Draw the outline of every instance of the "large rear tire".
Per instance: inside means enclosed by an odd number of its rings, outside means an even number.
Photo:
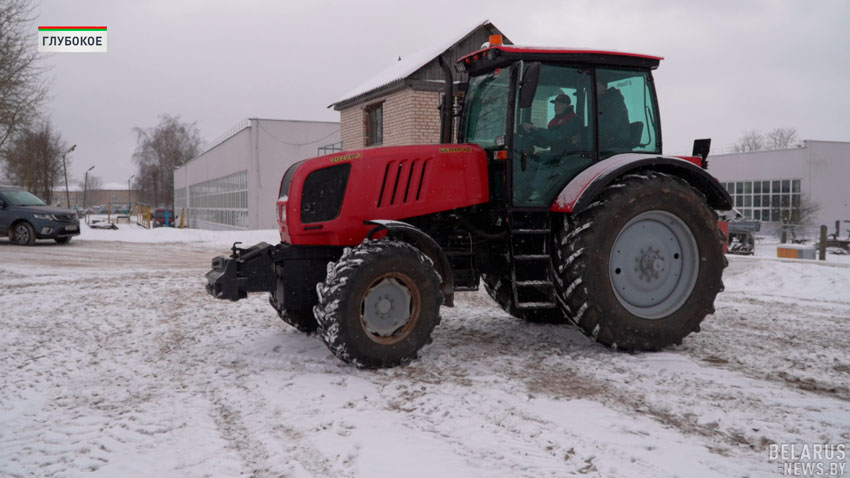
[[[482,275],[482,282],[487,293],[500,307],[503,311],[516,318],[535,323],[550,323],[555,324],[568,322],[567,318],[560,308],[552,309],[524,310],[516,308],[514,304],[511,286],[510,279],[506,277],[500,277],[492,275]]]
[[[717,216],[707,205],[703,195],[679,178],[653,172],[642,175],[629,175],[608,186],[590,207],[574,216],[565,216],[565,225],[559,236],[559,274],[558,289],[564,311],[582,332],[603,344],[624,350],[657,350],[673,344],[680,344],[684,337],[699,330],[705,316],[714,312],[714,301],[717,293],[723,290],[722,272],[727,264],[723,251],[724,238],[717,226]]]
[[[383,240],[366,242],[356,247],[346,249],[338,262],[329,264],[326,281],[317,285],[319,303],[313,310],[318,323],[320,337],[334,355],[361,368],[380,368],[397,366],[415,359],[419,350],[431,341],[431,333],[440,320],[439,310],[442,300],[439,275],[435,272],[431,260],[415,247],[403,242]]]

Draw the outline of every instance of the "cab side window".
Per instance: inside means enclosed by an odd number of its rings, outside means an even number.
[[[605,69],[596,69],[596,89],[597,101],[600,157],[605,158],[617,153],[632,152],[661,153],[661,146],[657,132],[657,110],[649,73],[640,71]]]

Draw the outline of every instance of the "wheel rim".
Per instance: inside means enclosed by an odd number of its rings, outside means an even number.
[[[24,225],[20,225],[15,228],[15,239],[18,244],[25,244],[29,242],[30,236],[28,228]]]
[[[679,310],[691,295],[699,272],[699,250],[691,229],[678,217],[666,211],[655,210],[642,213],[631,220],[622,228],[614,242],[609,259],[609,275],[614,292],[621,305],[631,313],[644,319],[661,319]]]
[[[383,344],[395,344],[408,337],[418,321],[421,308],[421,297],[417,288],[411,278],[403,274],[397,273],[387,273],[375,279],[367,289],[361,302],[361,324],[371,340]]]

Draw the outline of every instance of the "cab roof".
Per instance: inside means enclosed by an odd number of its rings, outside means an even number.
[[[519,60],[534,61],[576,63],[609,66],[634,67],[652,69],[657,68],[663,57],[637,53],[622,52],[614,50],[583,49],[579,48],[523,46],[509,45],[494,45],[469,54],[459,59],[457,63],[471,73],[486,70],[504,65]]]

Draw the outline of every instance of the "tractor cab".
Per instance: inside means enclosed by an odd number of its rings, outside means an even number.
[[[492,192],[514,207],[549,207],[558,194],[571,179],[594,163],[620,153],[660,154],[662,146],[657,102],[651,72],[659,63],[659,57],[614,52],[536,48],[495,45],[460,59],[458,65],[470,74],[458,131],[458,141],[478,144],[488,152],[494,174]]]

